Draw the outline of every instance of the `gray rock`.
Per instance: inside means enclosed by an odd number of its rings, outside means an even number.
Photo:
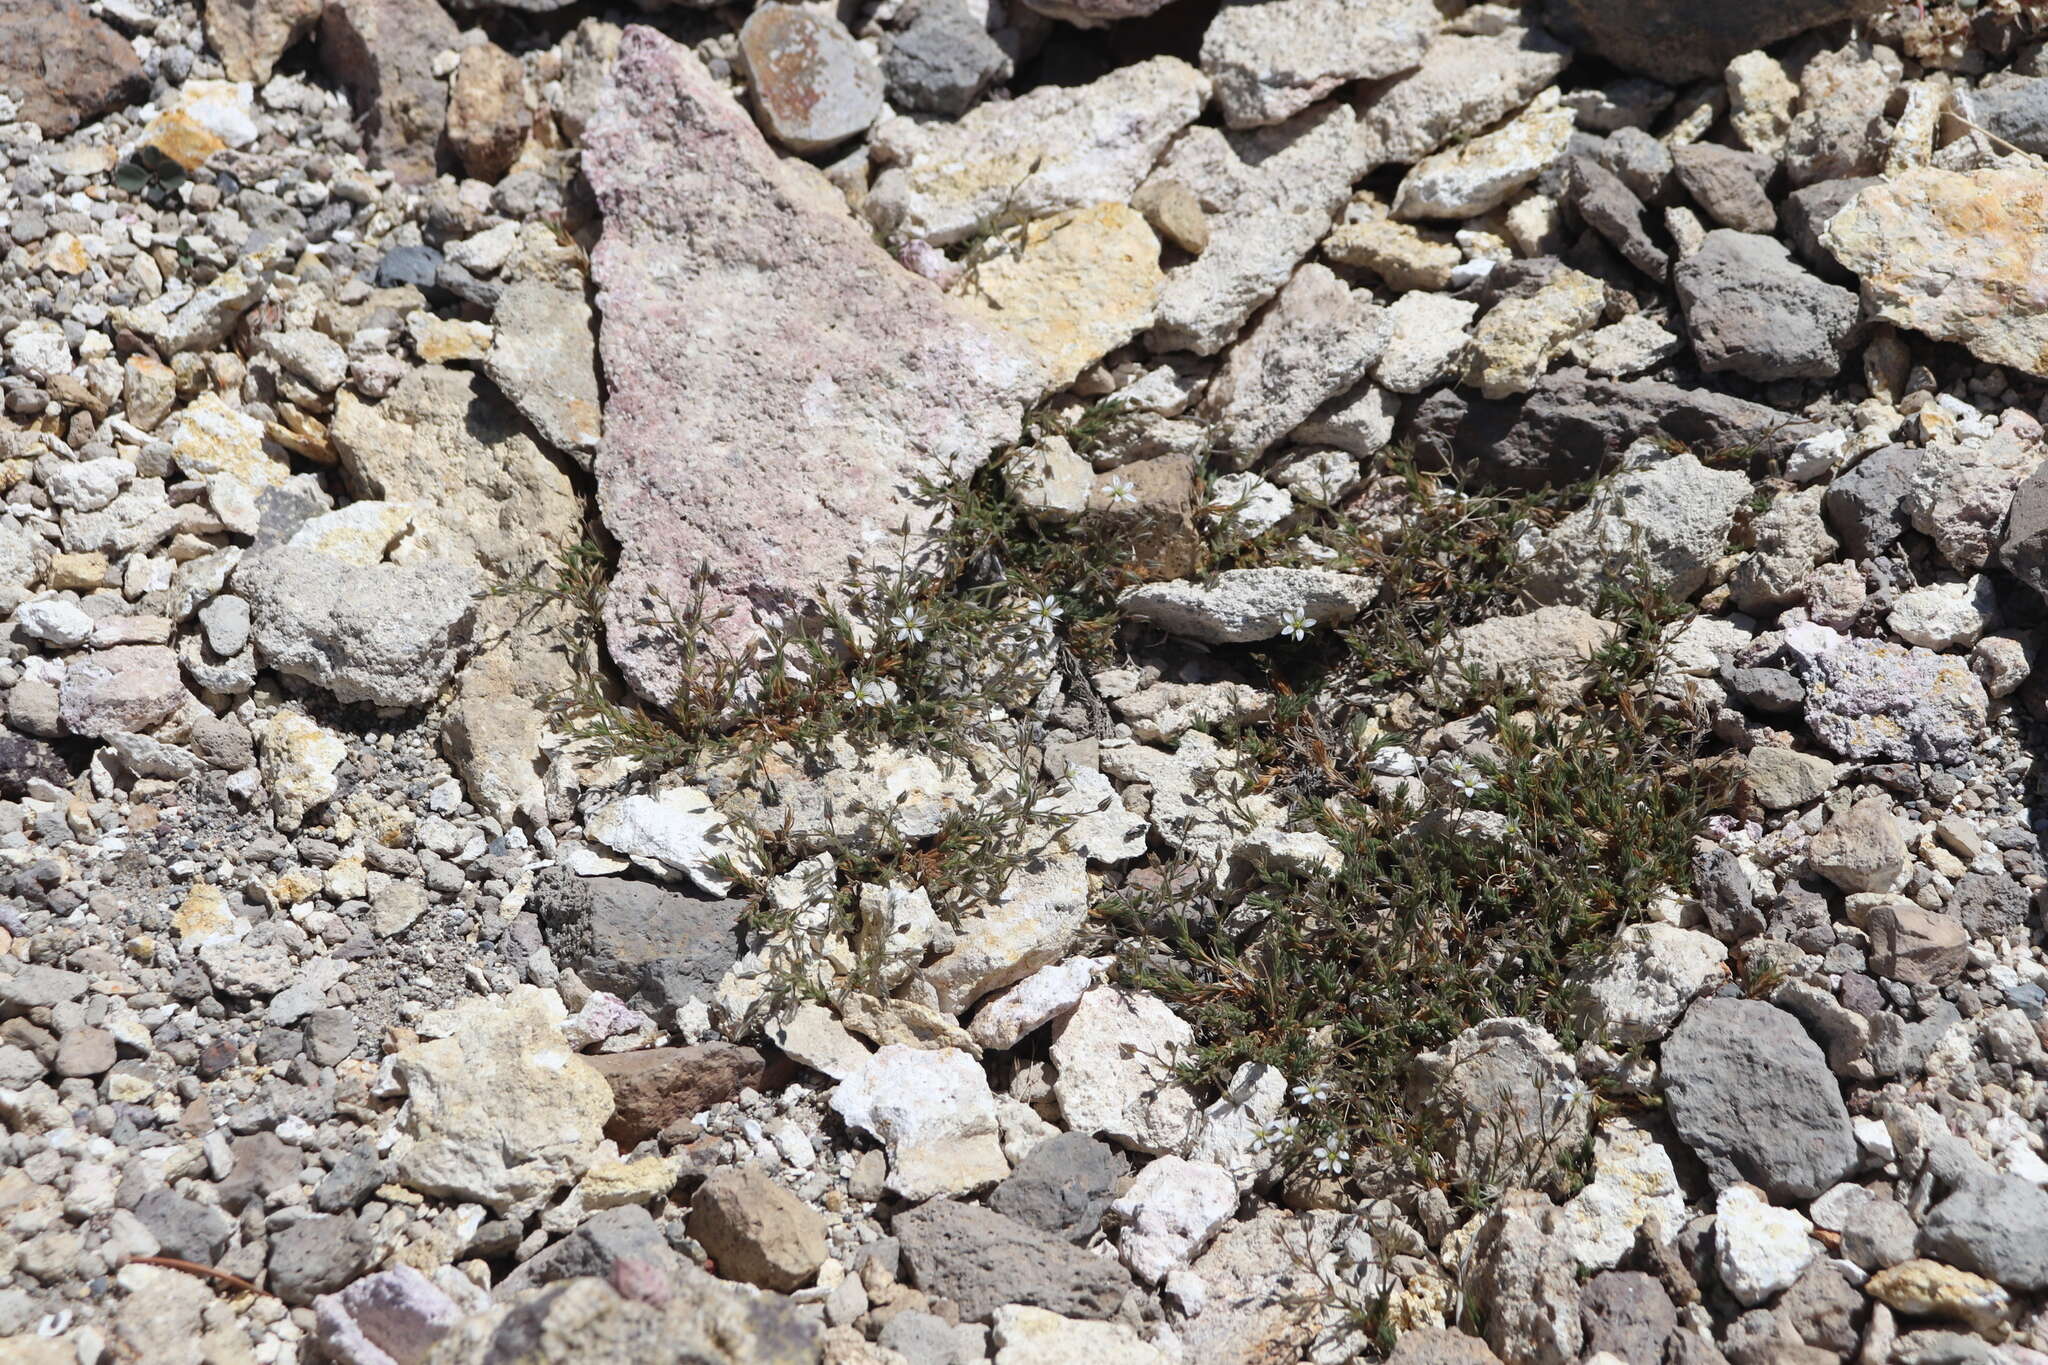
[[[1860,1154],[1837,1083],[1819,1049],[1793,1016],[1763,1001],[1714,998],[1696,1002],[1662,1048],[1662,1077],[1665,1096],[1677,1133],[1707,1167],[1717,1187],[1745,1180],[1762,1188],[1773,1200],[1813,1198],[1855,1169]]]
[[[559,868],[540,873],[528,905],[539,916],[545,940],[558,965],[574,969],[587,984],[657,1010],[672,1009],[694,999],[708,999],[739,953],[739,923],[746,901],[705,901],[646,882],[616,877],[580,878]]]
[[[1695,865],[1696,888],[1710,931],[1723,942],[1737,942],[1750,938],[1764,927],[1764,918],[1754,905],[1752,888],[1740,861],[1732,852],[1717,844],[1708,847],[1698,855]]]
[[[354,1016],[345,1009],[332,1008],[313,1011],[302,1024],[308,1057],[320,1066],[332,1066],[347,1058],[355,1049],[358,1037]]]
[[[1685,190],[1708,216],[1724,227],[1747,233],[1770,234],[1777,229],[1777,214],[1765,187],[1776,166],[1775,158],[1762,154],[1702,142],[1684,145],[1672,152],[1677,175]]]
[[[1415,71],[1372,89],[1360,103],[1357,137],[1368,166],[1411,164],[1457,140],[1476,135],[1525,106],[1563,71],[1572,56],[1569,48],[1543,29],[1511,24],[1495,35],[1442,35],[1431,45]]]
[[[1445,1049],[1416,1056],[1408,1085],[1452,1179],[1474,1189],[1555,1186],[1562,1174],[1562,1163],[1583,1148],[1591,1132],[1591,1094],[1578,1080],[1571,1061],[1547,1031],[1525,1019],[1501,1017],[1465,1029]]]
[[[1229,127],[1237,128],[1274,124],[1298,114],[1336,88],[1353,80],[1385,78],[1419,65],[1438,26],[1440,17],[1429,0],[1233,0],[1218,11],[1205,30],[1200,54],[1202,69],[1211,77],[1216,101]]]
[[[1593,1277],[1582,1287],[1579,1306],[1588,1356],[1605,1350],[1627,1362],[1662,1362],[1665,1342],[1677,1328],[1676,1309],[1655,1277],[1638,1271],[1607,1271]]]
[[[9,733],[0,733],[0,798],[13,799],[26,795],[31,781],[47,782],[60,787],[67,786],[71,779],[70,770],[55,747],[41,740]],[[23,686],[17,683],[16,692]]]
[[[1547,374],[1524,399],[1489,400],[1446,388],[1425,397],[1408,420],[1407,435],[1425,466],[1458,468],[1486,484],[1525,487],[1577,482],[1611,469],[1623,450],[1643,436],[1666,436],[1698,452],[1755,442],[1767,451],[1779,450],[1812,428],[1783,426],[1784,416],[1771,408],[1702,389],[1689,389],[1655,380],[1597,380],[1574,368]]]
[[[1914,1257],[1917,1228],[1905,1206],[1893,1200],[1873,1198],[1859,1203],[1849,1211],[1841,1231],[1841,1246],[1844,1257],[1865,1270],[1874,1272],[1903,1262]]]
[[[1636,583],[1669,592],[1678,599],[1689,598],[1706,586],[1713,565],[1724,553],[1736,514],[1751,494],[1750,481],[1740,472],[1707,468],[1688,452],[1615,474],[1597,488],[1586,506],[1565,519],[1531,549],[1524,562],[1527,595],[1535,604],[1595,606],[1603,589],[1616,583]]]
[[[1640,127],[1628,126],[1615,131],[1605,138],[1597,153],[1599,163],[1618,177],[1643,204],[1659,208],[1675,201],[1673,152],[1661,141]]]
[[[869,128],[883,108],[883,79],[874,61],[833,14],[790,4],[768,3],[754,9],[739,32],[739,56],[747,74],[751,102],[769,135],[791,150],[805,155],[825,151]]]
[[[1708,234],[1699,249],[1679,262],[1673,277],[1689,335],[1702,368],[1710,373],[1730,371],[1761,381],[1789,378],[1829,378],[1839,372],[1842,352],[1857,321],[1861,305],[1853,292],[1825,282],[1795,264],[1786,248],[1772,237],[1718,228]]]
[[[134,1215],[157,1239],[162,1254],[203,1264],[214,1265],[235,1229],[235,1223],[218,1208],[177,1194],[168,1188],[160,1188],[143,1195],[133,1208]]]
[[[1735,0],[1705,8],[1685,0],[1549,0],[1543,11],[1548,25],[1568,41],[1625,69],[1671,82],[1719,76],[1732,58],[1808,30],[1875,9],[1869,0]]]
[[[492,317],[494,329],[493,342],[483,361],[486,373],[544,440],[587,470],[601,433],[600,400],[596,370],[596,345],[589,302],[581,289],[564,289],[543,281],[521,281],[506,286],[498,297]]]
[[[111,1069],[117,1059],[114,1036],[104,1028],[73,1028],[61,1036],[52,1069],[59,1077],[96,1077]]]
[[[221,1208],[238,1212],[253,1203],[259,1206],[272,1195],[298,1182],[304,1163],[300,1152],[273,1132],[259,1131],[232,1140],[230,1144],[231,1171],[216,1184]]]
[[[1997,562],[2043,601],[2048,601],[2048,463],[2038,467],[2021,482],[2015,493],[2005,522],[2003,543],[1997,553]]]
[[[909,1281],[930,1295],[955,1301],[964,1321],[987,1322],[1002,1305],[1015,1304],[1044,1308],[1071,1318],[1104,1319],[1113,1316],[1133,1286],[1127,1271],[1115,1261],[1087,1253],[1062,1240],[1002,1214],[950,1200],[934,1200],[895,1217],[891,1231],[899,1241]]]
[[[1347,621],[1377,598],[1380,585],[1375,579],[1323,570],[1262,568],[1225,570],[1203,585],[1182,581],[1141,585],[1128,590],[1118,602],[1124,615],[1146,621],[1172,634],[1209,643],[1248,643],[1277,638],[1292,619],[1301,618],[1316,626]]]
[[[207,646],[218,656],[231,656],[240,654],[250,641],[251,613],[246,601],[228,593],[216,597],[198,612],[198,618],[206,637]]]
[[[520,1264],[492,1292],[501,1301],[513,1298],[523,1291],[566,1279],[589,1277],[609,1280],[622,1262],[639,1261],[666,1268],[681,1261],[646,1208],[639,1205],[627,1205],[595,1212],[567,1236]]]
[[[2032,895],[2026,886],[2004,874],[1969,873],[1959,881],[1949,908],[1974,938],[1985,939],[2008,936],[2026,924],[2033,905]]]
[[[105,738],[119,732],[148,731],[164,721],[188,699],[179,670],[177,655],[168,647],[157,645],[124,645],[96,651],[69,664],[60,688],[60,713],[64,726],[72,735]]]
[[[1831,218],[1864,189],[1882,182],[1872,177],[1827,180],[1801,187],[1784,196],[1778,206],[1778,223],[1784,237],[1803,261],[1824,278],[1845,283],[1854,281],[1855,275],[1843,267],[1821,241],[1821,233]]]
[[[389,1172],[371,1143],[362,1142],[341,1153],[327,1173],[314,1188],[312,1205],[321,1212],[338,1213],[351,1211],[367,1200],[374,1191],[389,1179]]]
[[[1823,502],[1824,515],[1851,557],[1864,560],[1887,551],[1912,524],[1906,502],[1924,453],[1919,449],[1902,445],[1890,445],[1878,449],[1829,483]],[[2044,509],[2048,509],[2048,497],[2043,498]],[[2043,482],[2044,493],[2048,493],[2048,482]],[[2025,582],[2025,576],[2013,570]]]
[[[912,1310],[897,1312],[889,1318],[876,1339],[876,1344],[920,1365],[977,1365],[988,1358],[987,1340],[988,1329],[971,1323],[953,1324],[932,1313]]]
[[[890,260],[839,197],[807,168],[784,164],[686,47],[639,26],[625,30],[612,82],[585,137],[583,163],[604,217],[604,234],[593,254],[609,400],[597,470],[603,519],[622,549],[607,605],[608,647],[635,690],[656,701],[674,695],[680,666],[671,639],[644,623],[651,593],[686,602],[694,575],[707,564],[718,575],[707,606],[733,612],[714,628],[733,647],[759,638],[766,613],[790,609],[843,582],[848,556],[877,550],[868,535],[909,522],[914,549],[938,513],[909,494],[923,478],[962,478],[1019,433],[1023,403],[1036,396],[1042,376],[1027,356]],[[1007,118],[1035,96],[1070,93],[1047,87],[1002,107]]]
[[[375,1249],[351,1217],[320,1215],[291,1224],[271,1238],[269,1261],[269,1288],[286,1302],[298,1306],[309,1305],[315,1296],[340,1290],[369,1268]]]
[[[1863,1297],[1836,1266],[1823,1259],[1815,1259],[1781,1295],[1771,1310],[1773,1315],[1786,1330],[1808,1347],[1823,1350],[1838,1360],[1851,1355],[1860,1340],[1864,1310]]]
[[[1970,1180],[1930,1210],[1917,1242],[1922,1255],[1989,1277],[2013,1292],[2034,1293],[2048,1288],[2048,1206],[2048,1191],[2015,1175],[2004,1174]]]
[[[997,1212],[1042,1231],[1084,1244],[1100,1227],[1103,1216],[1116,1196],[1116,1184],[1127,1172],[1127,1163],[1110,1145],[1084,1133],[1060,1133],[1037,1144],[989,1195],[989,1206]]]
[[[967,111],[994,81],[1011,70],[1010,59],[962,0],[915,0],[897,13],[896,27],[887,40],[882,63],[890,105],[900,109],[958,117]]]
[[[2048,156],[2048,77],[2021,77],[2007,72],[1973,90],[1958,91],[1957,99],[1964,117],[1981,129],[2029,153]]]
[[[451,675],[469,639],[477,608],[478,575],[466,568],[449,563],[352,565],[308,548],[282,546],[243,557],[231,580],[235,592],[250,603],[256,649],[266,666],[322,687],[343,701],[413,709],[431,701]]]
[[[1572,203],[1583,219],[1640,272],[1661,283],[1669,266],[1669,257],[1650,237],[1642,224],[1643,202],[1620,177],[1591,157],[1580,156],[1572,158],[1570,180]]]
[[[1949,766],[1965,761],[1984,732],[1990,699],[1963,658],[1877,641],[1854,638],[1816,659],[1809,670],[1806,720],[1814,736],[1835,753],[1846,758],[1925,762]]]
[[[634,1267],[623,1281],[635,1294],[628,1298],[602,1279],[578,1278],[531,1290],[492,1310],[457,1321],[432,1349],[433,1365],[497,1365],[512,1360],[544,1361],[551,1365],[609,1365],[632,1361],[686,1361],[694,1365],[816,1365],[821,1351],[822,1324],[814,1313],[777,1295],[764,1295],[725,1283],[686,1263],[666,1269]]]
[[[320,62],[350,92],[373,164],[389,167],[403,184],[419,184],[433,179],[447,119],[448,88],[432,67],[439,52],[459,46],[459,27],[436,0],[338,0],[322,9],[320,32]]]
[[[1347,392],[1365,376],[1386,346],[1393,327],[1385,309],[1375,303],[1369,291],[1352,289],[1325,266],[1312,263],[1301,266],[1254,328],[1235,345],[1205,392],[1201,412],[1215,427],[1215,455],[1229,468],[1244,469],[1330,398]]]

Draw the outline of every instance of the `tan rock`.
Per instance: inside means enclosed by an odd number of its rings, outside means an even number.
[[[1199,255],[1207,248],[1210,236],[1206,214],[1199,199],[1189,187],[1170,177],[1146,182],[1132,197],[1132,206],[1140,211],[1151,226],[1167,241],[1193,255]]]
[[[1913,1259],[1877,1272],[1866,1283],[1864,1292],[1897,1312],[1913,1317],[1929,1317],[1956,1320],[1981,1330],[2000,1327],[2012,1309],[2011,1295],[1990,1279],[1931,1260]]]
[[[1064,388],[1083,370],[1151,324],[1164,275],[1159,266],[1159,241],[1139,211],[1123,203],[1107,203],[1039,220],[1009,234],[995,247],[995,256],[971,271],[957,290],[967,305],[1024,344],[1048,370],[1048,389]]]
[[[1828,223],[1820,239],[1842,264],[1860,277],[1866,308],[1881,319],[1968,347],[1981,360],[2048,376],[2048,298],[2038,283],[2048,272],[2048,173],[2037,166],[2007,166],[1960,173],[1921,166],[1863,191]]]
[[[1605,305],[1605,288],[1597,279],[1574,270],[1561,270],[1533,294],[1503,300],[1479,320],[1474,336],[1467,380],[1489,398],[1503,398],[1532,389],[1551,361],[1573,341],[1597,325]]]
[[[448,140],[470,177],[493,184],[505,174],[520,154],[533,120],[526,98],[520,61],[493,43],[485,42],[463,49],[450,83],[447,129]]]
[[[827,1253],[822,1217],[758,1168],[749,1166],[716,1170],[693,1197],[687,1226],[690,1235],[703,1245],[721,1276],[778,1291],[795,1290],[815,1276]]]
[[[1457,246],[1409,225],[1386,220],[1345,223],[1331,232],[1322,245],[1325,257],[1334,263],[1369,270],[1396,291],[1441,290],[1448,286],[1452,271],[1464,258]]]
[[[180,110],[173,109],[155,120],[144,132],[140,142],[161,152],[188,173],[195,171],[215,153],[225,149],[225,141]]]
[[[306,812],[332,798],[338,789],[335,771],[347,754],[346,744],[339,736],[295,710],[284,709],[268,720],[259,737],[259,764],[281,828],[296,829]]]
[[[293,44],[310,32],[322,12],[320,0],[209,0],[204,7],[204,27],[208,46],[218,55],[230,80],[262,83],[269,80],[279,59]]]

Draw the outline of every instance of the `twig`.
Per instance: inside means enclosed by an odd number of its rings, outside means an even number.
[[[277,1296],[236,1275],[217,1268],[178,1258],[166,1256],[136,1256],[129,1259],[129,1264],[145,1264],[178,1270],[191,1274],[216,1279],[246,1292],[272,1298]]]

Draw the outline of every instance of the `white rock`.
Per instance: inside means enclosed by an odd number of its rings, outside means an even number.
[[[508,996],[477,999],[422,1021],[421,1033],[443,1035],[398,1052],[392,1060],[393,1073],[408,1097],[398,1124],[403,1140],[394,1153],[399,1182],[426,1194],[478,1203],[495,1210],[530,1204],[579,1178],[596,1156],[614,1106],[610,1086],[598,1072],[574,1054],[559,1029],[567,1012],[554,992],[521,985]]]
[[[996,1365],[1151,1365],[1170,1365],[1166,1353],[1140,1339],[1132,1328],[1122,1323],[1073,1319],[1039,1308],[1012,1304],[997,1309],[993,1322]]]
[[[1125,592],[1119,602],[1124,615],[1145,620],[1173,634],[1208,643],[1248,643],[1272,639],[1297,618],[1318,625],[1347,622],[1377,597],[1380,585],[1376,579],[1324,570],[1278,568],[1228,569],[1202,585],[1181,581],[1140,585]]]
[[[1216,100],[1229,126],[1238,128],[1277,123],[1306,109],[1339,86],[1355,80],[1384,78],[1414,67],[1421,61],[1440,20],[1430,0],[1266,0],[1262,3],[1227,4],[1213,17],[1203,35],[1201,65],[1214,82]]]
[[[1155,997],[1105,985],[1090,989],[1056,1029],[1050,1055],[1058,1073],[1052,1091],[1069,1130],[1098,1133],[1138,1151],[1159,1154],[1180,1150],[1192,1137],[1200,1112],[1193,1094],[1173,1080],[1173,1070],[1186,1059],[1193,1039],[1192,1028]]]
[[[1095,981],[1115,961],[1111,957],[1077,957],[1041,968],[982,1005],[969,1026],[969,1035],[984,1048],[1007,1051],[1030,1032],[1071,1010]]]
[[[1736,514],[1752,492],[1748,478],[1740,472],[1707,468],[1688,452],[1619,472],[1598,486],[1587,505],[1561,522],[1526,558],[1529,597],[1540,604],[1594,605],[1601,588],[1611,583],[1640,581],[1684,599],[1703,589],[1725,548]]]
[[[1619,934],[1613,949],[1574,978],[1581,1024],[1595,1037],[1621,1044],[1660,1041],[1676,1024],[1691,1001],[1726,978],[1727,947],[1709,935],[1660,923],[1631,925]]]
[[[805,1002],[766,1023],[763,1030],[771,1043],[797,1062],[841,1081],[855,1074],[865,1065],[871,1054],[869,1048],[844,1028],[830,1011],[815,1003]]]
[[[1146,742],[1173,741],[1197,725],[1211,727],[1263,719],[1271,715],[1274,698],[1267,692],[1239,683],[1188,684],[1160,682],[1112,700],[1117,712],[1130,724],[1133,737]]]
[[[1976,643],[1995,622],[1997,609],[1995,589],[1985,576],[1979,574],[1961,582],[1936,584],[1900,592],[1887,619],[1892,633],[1908,643],[1935,650],[1966,648]]]
[[[1220,870],[1240,839],[1260,824],[1279,824],[1286,812],[1273,798],[1250,790],[1251,780],[1241,756],[1218,745],[1212,737],[1197,730],[1185,733],[1172,754],[1141,745],[1106,748],[1101,753],[1102,771],[1121,782],[1144,782],[1152,788],[1151,820],[1161,840],[1208,868]]]
[[[1059,837],[1064,845],[1096,865],[1114,865],[1144,854],[1148,822],[1125,808],[1113,784],[1096,768],[1075,768],[1032,808],[1037,815],[1066,818]]]
[[[336,770],[347,754],[347,744],[336,734],[293,709],[283,709],[271,717],[257,734],[259,767],[281,827],[295,830],[306,812],[333,797],[338,789]]]
[[[1390,443],[1399,421],[1401,396],[1379,385],[1364,383],[1326,405],[1290,433],[1296,443],[1331,445],[1363,460],[1371,457]]]
[[[75,604],[58,598],[22,603],[15,613],[15,625],[22,633],[39,642],[61,649],[72,649],[84,644],[92,637],[95,620]]]
[[[858,903],[861,925],[858,949],[863,961],[874,965],[884,983],[893,988],[909,978],[922,963],[933,942],[944,930],[924,888],[893,883],[886,885],[864,884],[860,889]]]
[[[1471,340],[1470,328],[1479,310],[1475,302],[1441,294],[1413,290],[1398,297],[1387,310],[1393,327],[1390,338],[1373,374],[1381,386],[1397,394],[1416,394],[1461,372]]]
[[[1715,1229],[1715,1263],[1722,1283],[1745,1308],[1760,1305],[1791,1285],[1819,1250],[1809,1236],[1811,1224],[1795,1210],[1773,1208],[1758,1189],[1739,1182],[1722,1190],[1717,1199]]]
[[[888,1190],[913,1201],[983,1189],[1006,1177],[1010,1168],[1001,1148],[996,1107],[982,1066],[968,1053],[955,1048],[928,1050],[895,1044],[881,1048],[833,1091],[830,1104],[846,1123],[882,1143],[889,1160]]]
[[[1619,321],[1586,334],[1570,344],[1571,357],[1594,377],[1628,377],[1651,369],[1679,353],[1685,346],[1681,339],[1645,313],[1634,313]]]
[[[641,867],[663,878],[683,877],[708,894],[721,897],[731,890],[731,882],[712,867],[717,858],[728,857],[740,868],[758,864],[759,855],[753,842],[726,819],[701,790],[680,786],[658,796],[632,795],[613,802],[588,819],[586,832],[590,838],[630,858]]]
[[[1212,482],[1209,489],[1209,503],[1214,510],[1203,517],[1207,527],[1247,540],[1254,539],[1283,522],[1294,513],[1294,501],[1287,491],[1253,473],[1223,475]]]
[[[1500,128],[1472,139],[1458,147],[1426,157],[1411,168],[1398,187],[1392,213],[1399,219],[1468,219],[1493,210],[1534,179],[1562,155],[1575,123],[1572,111],[1561,106],[1554,90],[1544,92],[1527,110]]]
[[[1617,1118],[1603,1122],[1595,1138],[1593,1179],[1561,1209],[1561,1232],[1581,1270],[1607,1269],[1617,1265],[1633,1246],[1636,1232],[1647,1217],[1660,1221],[1667,1244],[1687,1222],[1687,1206],[1669,1155],[1648,1131],[1631,1120]]]
[[[1119,1256],[1134,1273],[1147,1283],[1158,1284],[1170,1271],[1184,1266],[1235,1213],[1239,1199],[1236,1182],[1222,1166],[1165,1155],[1146,1166],[1111,1210],[1124,1222],[1119,1241]]]
[[[1360,483],[1362,471],[1357,459],[1341,449],[1310,450],[1291,452],[1286,464],[1272,473],[1273,481],[1291,492],[1300,500],[1317,507],[1334,506]]]
[[[1085,922],[1089,900],[1088,875],[1083,857],[1053,849],[1016,870],[1003,890],[976,914],[962,916],[951,950],[922,971],[921,978],[937,992],[939,1009],[957,1016],[988,992],[1014,982],[1064,955]]]
[[[1221,1166],[1246,1188],[1273,1165],[1279,1154],[1262,1142],[1262,1135],[1280,1115],[1286,1103],[1287,1081],[1284,1074],[1265,1063],[1245,1062],[1236,1069],[1221,1096],[1203,1111],[1196,1138],[1188,1150],[1189,1159]]]
[[[95,511],[107,506],[136,475],[136,466],[116,455],[87,460],[69,461],[38,461],[38,471],[52,502],[61,508],[80,511]]]

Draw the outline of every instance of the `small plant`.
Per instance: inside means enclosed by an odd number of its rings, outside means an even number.
[[[161,207],[186,183],[188,177],[185,171],[174,159],[154,145],[143,145],[114,171],[112,178],[116,186],[128,193],[138,195],[151,205]]]

